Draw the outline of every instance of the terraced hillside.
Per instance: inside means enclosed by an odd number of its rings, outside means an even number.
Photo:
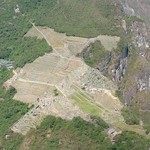
[[[76,57],[76,54],[80,52],[92,42],[98,40],[102,40],[104,36],[99,36],[95,38],[90,39],[75,37],[70,37],[63,34],[58,33],[51,29],[46,28],[36,27],[33,23],[33,28],[25,35],[27,36],[39,36],[39,32],[41,34],[41,38],[45,38],[48,44],[52,46],[53,52],[45,55],[36,59],[33,63],[27,64],[21,69],[14,70],[14,76],[4,84],[8,86],[12,86],[16,88],[17,92],[14,98],[15,99],[28,103],[34,104],[35,106],[32,110],[13,126],[12,130],[19,133],[26,134],[29,129],[35,127],[34,123],[39,123],[41,120],[41,118],[49,114],[59,116],[66,119],[70,119],[76,116],[80,116],[87,120],[89,119],[88,114],[91,114],[97,116],[105,116],[109,113],[112,113],[117,116],[122,122],[123,120],[120,113],[122,106],[118,99],[113,96],[115,92],[116,88],[112,82],[102,75],[96,70],[91,68],[84,63],[79,57]],[[108,41],[113,43],[111,48],[107,49],[109,51],[117,46],[117,43],[120,37],[112,37],[106,36]],[[109,107],[108,102],[103,102],[105,98],[113,102],[113,106]],[[49,97],[46,104],[44,100],[45,95]],[[40,104],[38,103],[39,99],[42,99]],[[105,47],[105,43],[101,42]],[[41,107],[40,111],[37,110]],[[110,116],[106,119],[109,120]],[[33,30],[34,28],[34,35],[33,34]]]
[[[138,97],[134,97],[135,91],[134,80],[136,83],[139,76],[138,88],[143,90],[147,84],[148,74],[148,69],[140,70],[139,66],[144,64],[139,64],[143,58],[149,59],[149,50],[144,54],[143,48],[139,52],[136,45],[149,47],[148,40],[142,35],[146,35],[146,30],[143,22],[138,23],[139,19],[126,15],[120,3],[121,0],[28,0],[24,1],[20,0],[0,0],[0,38],[0,58],[7,62],[11,62],[11,66],[4,64],[8,69],[15,68],[14,70],[8,70],[1,66],[0,71],[0,133],[0,149],[12,150],[47,149],[65,149],[77,150],[75,149],[89,150],[94,149],[137,150],[141,149],[146,150],[149,148],[149,141],[144,137],[148,137],[149,130],[144,131],[145,125],[149,125],[149,107],[149,94],[142,90],[143,97],[140,92]],[[130,98],[134,98],[136,103],[142,102],[139,119],[136,115],[136,110],[125,107],[122,118],[121,110],[123,105],[116,96],[115,92],[117,88],[109,79],[111,79],[115,82],[118,81],[120,91],[117,91],[117,95],[121,98],[122,102],[128,102],[128,99],[123,99],[122,93],[124,89],[129,91],[125,94]],[[128,58],[122,59],[122,51],[129,50]],[[127,120],[134,122],[141,125],[127,125]],[[134,77],[134,71],[142,71],[142,75],[136,74]],[[135,58],[135,50],[140,56]],[[8,90],[4,89],[3,85],[10,88]],[[127,82],[127,88],[122,88]],[[115,145],[110,142],[115,140]],[[137,2],[139,3],[147,0],[142,0]],[[3,84],[11,76],[10,80]],[[133,43],[135,48],[131,49]],[[145,32],[141,33],[140,28]],[[129,85],[133,85],[129,89]],[[14,74],[12,78],[12,71]]]
[[[124,120],[121,114],[122,105],[118,98],[114,96],[115,91],[117,88],[113,83],[101,74],[100,74],[98,70],[91,68],[84,63],[82,59],[75,55],[80,52],[92,42],[97,40],[101,40],[100,36],[91,39],[75,37],[69,37],[62,33],[58,33],[51,29],[39,27],[36,27],[33,23],[33,27],[25,36],[39,36],[39,32],[41,34],[40,38],[44,38],[47,42],[53,48],[53,52],[45,55],[36,59],[33,63],[27,64],[21,69],[14,70],[14,76],[4,84],[7,86],[12,86],[16,88],[17,92],[14,98],[22,102],[34,104],[34,108],[24,116],[16,123],[12,126],[12,130],[19,133],[26,134],[31,128],[35,128],[41,121],[41,119],[47,115],[53,115],[61,117],[65,119],[71,119],[76,116],[79,116],[86,120],[89,120],[89,114],[96,116],[101,117],[110,124],[115,125],[126,130],[126,126]],[[117,46],[117,43],[120,37],[111,37],[107,36],[108,40],[111,44],[111,48],[105,50],[109,51]],[[131,126],[129,130],[135,130],[136,132],[143,134],[144,130],[140,129],[140,132],[138,130],[138,125],[137,129]],[[32,33],[34,27],[34,35]],[[101,43],[105,46],[103,42]],[[110,42],[111,40],[114,42]]]

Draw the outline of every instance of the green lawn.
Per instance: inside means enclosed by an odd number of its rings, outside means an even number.
[[[94,116],[100,117],[100,116],[102,112],[102,108],[98,106],[93,102],[92,103],[93,99],[92,96],[87,93],[84,91],[80,89],[76,86],[73,86],[73,87],[76,91],[74,94],[70,95],[70,98],[74,100],[75,102],[79,107],[79,108],[85,112],[90,114]]]

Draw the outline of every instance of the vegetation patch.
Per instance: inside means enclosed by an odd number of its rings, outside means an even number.
[[[14,133],[10,131],[9,133],[8,131],[6,136],[5,134],[5,139],[3,136],[2,143],[2,148],[9,150],[20,150],[20,147],[25,137],[21,135]],[[7,135],[8,137],[6,140]]]
[[[85,96],[84,95],[84,94],[79,93],[81,92],[77,92],[73,94],[69,97],[75,101],[75,102],[80,108],[81,109],[85,112],[90,114],[94,116],[100,117],[101,113],[102,113],[102,109],[98,106],[95,104],[90,101],[92,100],[90,100]]]
[[[143,150],[147,150],[149,145],[150,140],[147,139],[133,132],[129,132],[123,131],[123,133],[117,136],[114,140],[115,140],[115,144],[112,144],[110,140],[107,136],[104,130],[108,128],[108,125],[102,120],[94,117],[90,118],[93,120],[94,124],[83,120],[81,118],[77,117],[72,120],[69,121],[58,118],[51,116],[47,116],[36,130],[33,130],[25,137],[32,140],[29,141],[26,146],[27,146],[29,150],[35,150],[40,149],[47,150],[51,149],[52,150],[64,150],[68,149],[75,150],[79,149],[86,150],[97,150],[95,149],[102,150],[107,150],[105,149],[114,150],[139,150],[139,148]]]
[[[134,125],[135,124],[139,124],[140,120],[140,116],[138,108],[136,107],[133,108],[132,106],[132,108],[128,107],[124,108],[123,107],[122,114],[127,124]]]
[[[24,38],[21,43],[20,45],[19,42],[17,46],[13,48],[14,50],[14,52],[12,52],[10,57],[14,62],[14,67],[23,67],[26,63],[30,63],[40,56],[45,55],[43,54],[48,53],[52,51],[52,48],[48,46],[48,45],[45,40],[41,40],[34,38]]]
[[[10,127],[22,116],[28,111],[28,107],[27,105],[20,102],[16,101],[12,99],[16,91],[13,87],[6,91],[2,86],[2,85],[7,79],[11,77],[12,73],[6,69],[4,67],[0,72],[0,108],[0,143],[2,143],[2,147],[3,147],[9,150],[10,149],[16,148],[17,150],[17,145],[19,145],[19,144],[23,139],[20,135],[20,138],[19,139],[16,139],[12,136],[14,136],[10,131]],[[8,140],[6,139],[6,135],[8,135]],[[18,136],[16,137],[18,138]],[[15,144],[15,148],[14,146]]]
[[[47,0],[40,1],[34,0],[26,2],[23,2],[19,0],[18,3],[23,14],[29,15],[31,20],[35,22],[37,26],[46,26],[54,29],[58,32],[62,32],[68,34],[66,35],[71,35],[85,37],[94,37],[101,34],[108,35],[118,35],[122,34],[123,31],[121,27],[117,27],[116,23],[117,24],[119,25],[119,21],[115,20],[115,15],[116,17],[119,10],[120,12],[120,4],[116,5],[110,0],[100,0],[102,1],[96,0],[85,0],[87,1],[81,0],[63,0],[59,1],[55,0],[51,1]]]
[[[89,149],[107,149],[111,147],[111,143],[109,139],[107,137],[103,130],[108,127],[107,125],[103,124],[103,120],[101,125],[101,120],[99,121],[100,125],[95,125],[91,123],[85,121],[80,118],[77,117],[70,121],[66,121],[61,119],[62,118],[58,118],[51,116],[47,116],[44,120],[41,125],[37,128],[37,130],[33,132],[34,138],[30,143],[29,145],[30,149],[35,150],[42,147],[42,149],[46,150],[50,149],[54,150],[58,149],[70,149],[74,150],[79,149],[85,150]]]
[[[79,107],[81,109],[85,112],[93,116],[100,117],[100,116],[102,112],[102,108],[98,106],[93,102],[91,101],[93,101],[93,97],[84,91],[83,90],[79,90],[79,88],[77,86],[73,85],[73,87],[76,91],[74,94],[70,95],[70,98],[74,100],[75,102]]]
[[[100,41],[96,41],[96,42],[90,44],[90,45],[87,49],[83,51],[83,58],[85,62],[85,63],[91,67],[95,67],[103,60],[109,55],[109,52],[105,50],[105,49],[102,45]]]
[[[51,51],[53,49],[43,40],[24,36],[32,26],[30,21],[35,23],[36,25],[47,26],[54,29],[59,32],[67,33],[67,35],[86,37],[95,37],[100,34],[109,35],[117,35],[122,38],[118,46],[120,50],[124,49],[124,45],[126,42],[124,36],[124,32],[120,24],[120,19],[114,19],[118,17],[118,12],[120,9],[119,5],[113,3],[112,0],[63,0],[30,0],[24,1],[20,0],[12,1],[6,0],[2,2],[0,12],[1,16],[0,29],[0,41],[1,45],[0,50],[0,58],[14,60],[14,67],[21,67],[33,61],[40,56]],[[149,145],[149,141],[143,137],[130,132],[125,132],[116,138],[116,144],[112,146],[111,142],[103,131],[105,127],[98,125],[94,125],[79,118],[75,118],[71,121],[66,121],[59,118],[48,116],[37,130],[33,132],[34,138],[29,145],[31,150],[44,149],[84,149],[102,149],[125,150],[135,150],[140,149],[147,150]],[[1,85],[12,75],[9,71],[3,68],[0,72],[0,143],[4,149],[18,149],[24,137],[11,133],[10,128],[18,119],[28,111],[27,105],[17,101],[12,100],[13,96],[16,91],[12,86],[7,92]],[[93,104],[87,94],[78,91],[71,96],[82,110],[95,116],[99,116],[101,113],[101,108]],[[105,57],[106,53],[105,49],[101,45],[101,43],[95,42],[92,46],[90,55],[87,55],[87,63],[93,67],[94,67]],[[124,115],[131,124],[136,124],[138,119],[138,113],[134,116],[131,110],[125,110]],[[127,70],[132,75],[132,70],[138,72],[141,67],[133,68],[136,66],[140,66],[138,59],[132,59],[133,61],[129,63],[131,71]],[[19,13],[15,12],[15,7],[19,7]],[[6,142],[6,135],[10,136]],[[130,114],[132,116],[128,118]],[[145,119],[148,117],[148,114]]]
[[[3,38],[0,38],[1,47],[0,48],[0,58],[13,60],[12,61],[14,62],[14,67],[22,67],[27,63],[29,63],[33,61],[40,56],[52,51],[52,48],[49,46],[48,45],[45,40],[42,40],[34,38],[28,38],[23,36],[27,33],[27,32],[32,26],[30,22],[29,23],[29,19],[27,16],[20,13],[15,14],[15,12],[14,10],[17,4],[17,1],[13,2],[14,1],[8,2],[8,0],[7,0],[0,6],[4,9],[0,9],[1,19],[2,20],[0,23],[0,36]],[[9,2],[9,6],[8,4]]]
[[[140,135],[133,133],[135,132],[130,132],[124,131],[123,133],[119,135],[115,138],[116,142],[113,147],[113,150],[141,150],[139,149],[145,150],[149,149],[150,141],[150,140],[147,139],[142,136],[138,136]]]

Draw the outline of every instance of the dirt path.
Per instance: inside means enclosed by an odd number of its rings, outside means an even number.
[[[47,38],[43,33],[43,32],[38,29],[35,25],[34,23],[31,23],[36,30],[41,34],[48,44],[50,47],[51,45],[53,49],[53,53],[54,52],[59,56],[62,58],[64,58],[68,60],[79,61],[81,61],[76,59],[77,58],[71,58],[73,57],[70,58],[63,56],[54,48]],[[83,63],[82,60],[81,63]],[[66,50],[67,52],[67,49]]]
[[[18,82],[19,81],[26,83],[32,83],[42,85],[55,86],[54,84],[50,84],[45,82],[37,81],[32,81],[34,80],[30,81],[32,80],[21,79],[23,78],[18,78]]]
[[[24,79],[20,78],[19,77],[18,81],[26,83],[32,83],[36,84],[41,85],[53,86],[57,88],[62,94],[63,95],[66,97],[67,97],[65,93],[56,85],[47,83],[46,82],[34,81]]]

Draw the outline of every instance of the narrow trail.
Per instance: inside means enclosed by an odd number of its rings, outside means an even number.
[[[35,25],[35,24],[30,22],[37,31],[41,34],[48,44],[49,46],[53,46],[52,45],[48,40],[47,38],[43,33],[43,32],[38,29]],[[54,49],[53,50],[54,52],[58,54],[61,58],[65,58],[59,53],[57,53],[59,52]]]
[[[44,85],[56,87],[62,94],[64,97],[67,97],[65,93],[61,90],[60,89],[57,85],[52,84],[44,82],[37,81],[27,80],[20,78],[18,78],[18,81],[26,83],[31,83],[40,85]]]
[[[59,56],[64,59],[76,61],[80,61],[83,65],[83,61],[81,60],[79,60],[75,58],[69,58],[61,55],[52,45],[48,40],[47,38],[42,31],[41,31],[36,27],[34,23],[30,22],[37,31],[41,34],[48,44],[48,45],[52,47],[54,52]]]
[[[16,79],[21,82],[27,83],[31,83],[35,84],[44,85],[56,87],[62,94],[64,97],[68,97],[66,95],[57,85],[44,82],[31,80],[27,80],[16,76],[18,76],[18,74],[14,69],[13,71],[14,74],[17,78]]]
[[[18,82],[19,81],[26,83],[31,83],[43,85],[51,86],[55,86],[56,85],[44,82],[38,81],[28,80],[20,78],[18,78]]]

